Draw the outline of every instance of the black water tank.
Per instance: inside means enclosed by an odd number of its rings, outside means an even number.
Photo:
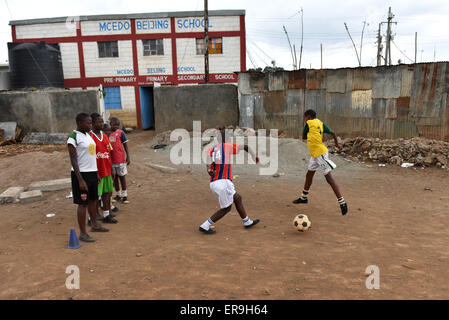
[[[60,50],[58,44],[47,44],[44,42],[39,42],[35,43],[8,43],[8,48],[10,71],[11,89],[42,88],[54,87],[63,88],[64,82],[62,64]]]

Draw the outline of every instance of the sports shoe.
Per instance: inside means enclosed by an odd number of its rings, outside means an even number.
[[[95,242],[95,239],[89,235],[80,235],[79,238],[80,241],[89,242]]]
[[[346,203],[340,205],[342,215],[346,215],[347,211],[348,213],[348,208]]]
[[[93,232],[107,232],[110,230],[108,229],[107,229],[102,226],[99,227],[101,228],[94,228],[92,227],[90,231]]]
[[[302,197],[299,197],[299,198],[292,201],[292,203],[297,204],[304,203],[308,203],[308,199],[306,198],[307,199],[302,199]]]
[[[112,202],[121,201],[121,197],[118,195],[116,195],[112,200]]]
[[[215,234],[216,232],[216,231],[210,228],[208,229],[210,230],[203,229],[200,225],[199,230],[199,231],[204,233],[207,234]]]
[[[253,219],[253,223],[249,225],[245,226],[243,226],[247,229],[252,227],[261,221],[259,219],[255,219],[254,221]]]
[[[127,197],[124,197],[121,199],[122,203],[129,204],[130,202]]]
[[[119,211],[119,208],[114,206],[113,206],[110,211],[112,212],[116,212],[115,213]]]
[[[106,217],[105,217],[102,219],[103,223],[107,223],[114,224],[118,223],[118,220],[115,219],[109,215]]]

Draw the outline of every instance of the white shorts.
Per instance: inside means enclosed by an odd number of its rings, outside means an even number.
[[[112,174],[114,175],[123,176],[127,175],[128,171],[127,170],[127,165],[126,163],[122,163],[120,164],[113,164],[112,167]]]
[[[313,158],[312,156],[310,159],[308,169],[310,171],[315,171],[319,169],[317,168],[321,168],[324,174],[325,175],[326,175],[331,171],[336,168],[336,164],[331,161],[328,156],[328,152],[318,157]]]
[[[219,198],[220,208],[226,208],[230,206],[234,201],[233,197],[236,192],[234,186],[234,185],[231,180],[225,179],[219,179],[221,180],[217,180],[210,183],[210,188],[213,193]]]

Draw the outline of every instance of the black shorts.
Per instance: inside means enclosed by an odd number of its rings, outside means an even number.
[[[73,203],[80,205],[87,205],[90,200],[98,200],[98,179],[97,172],[82,172],[80,173],[82,177],[86,183],[88,188],[87,197],[86,201],[81,199],[81,192],[76,174],[72,170],[71,175],[72,189],[73,199]]]

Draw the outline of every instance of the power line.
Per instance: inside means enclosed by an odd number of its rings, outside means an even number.
[[[409,60],[413,63],[415,62],[407,56],[404,52],[403,53],[392,39],[391,41],[394,45],[399,51],[401,54],[402,54]]]

